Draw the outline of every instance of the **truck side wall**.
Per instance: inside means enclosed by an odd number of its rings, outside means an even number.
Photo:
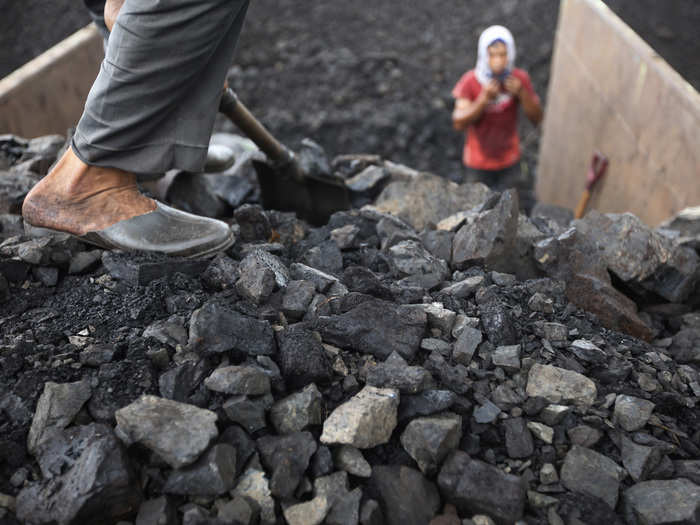
[[[68,128],[75,126],[82,113],[86,97],[97,75],[103,56],[103,41],[97,29],[92,24],[80,30],[15,71],[0,81],[0,133],[12,133],[26,137],[34,137],[53,133],[64,134]]]
[[[539,200],[571,208],[575,207],[584,188],[586,172],[593,152],[597,150],[611,158],[607,174],[596,186],[589,207],[604,212],[633,212],[650,225],[655,225],[685,207],[700,204],[700,95],[600,0],[562,0],[540,150],[536,192]]]

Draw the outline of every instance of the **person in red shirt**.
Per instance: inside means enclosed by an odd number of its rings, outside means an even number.
[[[518,184],[520,177],[520,142],[517,130],[518,108],[522,106],[524,113],[536,125],[542,120],[542,110],[539,98],[534,91],[529,75],[526,71],[514,67],[516,52],[514,41],[509,29],[496,25],[488,28],[480,35],[478,46],[478,58],[476,68],[465,73],[453,89],[452,94],[456,100],[452,118],[455,130],[467,132],[463,155],[463,163],[468,169],[468,181],[482,182],[499,190]]]

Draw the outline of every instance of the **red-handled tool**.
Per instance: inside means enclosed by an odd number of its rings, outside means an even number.
[[[595,152],[592,158],[590,166],[586,176],[586,186],[584,191],[575,210],[574,217],[578,219],[582,218],[585,212],[592,193],[593,188],[597,181],[602,178],[606,171],[609,163],[608,158],[599,152]]]

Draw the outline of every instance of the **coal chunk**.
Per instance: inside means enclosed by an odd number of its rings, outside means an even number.
[[[676,479],[674,480],[655,480],[638,483],[625,491],[623,498],[624,511],[627,522],[633,525],[648,525],[675,524],[689,525],[698,523],[700,519],[700,486],[686,479]]]
[[[217,496],[225,493],[234,487],[236,472],[236,451],[230,444],[215,444],[199,459],[193,464],[183,468],[175,470],[169,475],[165,485],[163,491],[170,494],[205,496]]]
[[[232,310],[215,302],[208,302],[192,314],[189,326],[189,348],[196,351],[201,351],[205,353],[219,353],[231,350],[237,350],[250,355],[273,355],[276,350],[273,332],[268,322],[252,318]]]
[[[138,509],[142,497],[140,492],[125,450],[110,428],[99,424],[93,424],[78,431],[82,438],[73,440],[74,448],[70,453],[74,459],[73,464],[63,473],[55,477],[31,484],[23,489],[17,497],[17,517],[24,523],[94,523],[112,521],[127,517]]]
[[[431,373],[421,367],[409,366],[405,360],[397,353],[392,353],[384,363],[380,363],[376,366],[370,369],[367,374],[367,384],[383,388],[396,388],[402,393],[414,394],[430,388],[435,385]]]
[[[523,516],[526,494],[526,488],[520,477],[505,473],[495,467],[481,461],[470,458],[467,454],[461,451],[456,451],[449,456],[443,465],[437,480],[441,493],[447,502],[454,504],[460,512],[467,515],[478,514],[487,514],[501,524],[512,523],[519,520]]]
[[[372,477],[370,483],[374,487],[381,505],[388,525],[422,525],[429,522],[437,512],[440,506],[440,499],[436,485],[418,471],[404,466],[378,466],[373,469]]]
[[[427,324],[427,316],[423,310],[409,306],[398,305],[377,299],[370,299],[343,314],[318,318],[317,327],[325,341],[343,348],[350,348],[365,353],[369,353],[381,359],[387,358],[392,352],[396,352],[406,359],[412,359],[418,350]]]
[[[151,282],[171,275],[177,272],[190,276],[200,276],[207,268],[211,261],[204,259],[192,259],[173,257],[152,253],[142,255],[105,251],[102,255],[102,263],[114,279],[123,281],[132,286],[145,286]]]
[[[301,326],[292,326],[276,334],[279,348],[279,355],[278,364],[288,384],[293,387],[302,387],[312,383],[320,384],[327,383],[332,377],[333,373],[330,361],[319,339],[309,330]]]
[[[310,432],[296,432],[283,437],[267,436],[257,440],[257,447],[260,452],[262,461],[265,466],[272,474],[270,481],[270,490],[273,495],[284,498],[292,496],[309,464],[311,458],[317,450],[317,443]]]
[[[117,428],[116,433],[125,444],[140,443],[155,452],[173,468],[180,468],[194,462],[218,434],[216,424],[217,416],[213,412],[190,405],[148,395],[144,395],[136,401],[125,407],[116,411]]]
[[[561,478],[564,485],[570,490],[599,498],[606,503],[613,509],[617,506],[618,495],[622,469],[614,461],[603,455],[590,449],[575,445],[567,453],[561,472]]]

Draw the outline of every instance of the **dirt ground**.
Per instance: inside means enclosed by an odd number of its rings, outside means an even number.
[[[260,118],[293,147],[304,135],[313,138],[331,153],[378,153],[395,161],[456,179],[460,178],[462,137],[451,129],[450,114],[452,107],[451,89],[462,74],[474,64],[476,42],[481,31],[490,24],[500,22],[510,27],[520,48],[519,65],[531,73],[537,91],[545,97],[558,3],[532,0],[493,3],[487,0],[471,1],[468,8],[449,0],[416,3],[409,8],[396,2],[383,3],[361,0],[352,3],[328,2],[299,6],[298,2],[264,0],[253,3],[235,62],[239,68],[231,77],[233,85]],[[531,128],[523,123],[523,134],[527,136]]]

